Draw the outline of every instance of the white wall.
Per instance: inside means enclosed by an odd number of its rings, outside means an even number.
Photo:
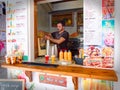
[[[28,55],[29,59],[29,61],[33,61],[34,59],[34,44],[33,46],[34,40],[34,26],[33,21],[34,23],[34,16],[33,18],[34,14],[34,3],[33,5],[34,1],[35,0],[28,0],[28,32],[29,30],[28,35],[28,45],[29,49],[28,47],[29,52],[28,53],[29,57]]]
[[[114,62],[115,60],[114,65],[115,67],[114,68],[118,76],[119,81],[117,82],[115,82],[114,90],[120,90],[120,43],[119,45],[120,39],[120,9],[119,11],[120,6],[119,3],[120,5],[120,0],[115,0],[115,54],[114,55],[115,59]]]
[[[83,7],[83,0],[78,0],[74,1],[66,2],[63,3],[53,4],[53,11],[60,10],[70,9],[81,8]]]
[[[120,39],[120,11],[119,13],[120,9],[119,11],[120,5],[119,6],[120,0],[114,0],[116,1],[115,4],[115,69],[119,74],[120,72],[120,43],[119,45]]]
[[[48,32],[50,31],[49,28],[50,30],[49,25],[49,17],[48,12],[50,11],[48,6],[47,5],[49,4],[39,4],[38,7],[38,30],[42,30]]]

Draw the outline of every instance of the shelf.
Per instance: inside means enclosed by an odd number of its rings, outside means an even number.
[[[52,27],[56,27],[56,26],[58,22],[62,22],[65,26],[73,26],[73,19],[72,21],[73,17],[72,12],[65,12],[67,13],[62,13],[52,14]]]
[[[76,26],[78,27],[83,26],[83,23],[82,23],[78,25]]]
[[[14,69],[18,69],[30,71],[39,72],[50,73],[64,75],[75,77],[86,78],[90,78],[104,80],[114,81],[118,81],[118,79],[115,71],[113,70],[108,69],[92,68],[81,66],[74,65],[66,66],[59,65],[56,67],[50,67],[52,68],[48,67],[34,65],[20,64],[9,65],[4,63],[3,64],[2,62],[1,67],[11,69],[9,68]]]
[[[83,12],[77,12],[77,26],[83,25]]]
[[[84,34],[80,32],[84,32],[82,30],[84,29],[80,30],[81,28],[79,27],[83,27],[83,9],[81,9],[81,10],[77,12],[77,21],[76,19],[77,27],[77,32],[81,34]]]

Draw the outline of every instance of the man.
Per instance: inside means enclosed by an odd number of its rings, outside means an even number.
[[[62,23],[60,21],[57,25],[57,29],[59,30],[52,33],[50,34],[52,35],[47,35],[45,36],[46,38],[47,39],[56,44],[57,44],[58,50],[59,53],[59,50],[64,50],[62,51],[67,50],[67,45],[69,37],[69,33],[63,29],[65,28],[64,27]]]

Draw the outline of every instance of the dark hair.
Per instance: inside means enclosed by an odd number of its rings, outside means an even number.
[[[65,22],[64,21],[60,21],[56,24],[61,23],[63,27],[64,25],[65,27]]]

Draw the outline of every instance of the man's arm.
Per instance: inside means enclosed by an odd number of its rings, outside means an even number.
[[[55,39],[50,37],[49,40],[57,44],[60,44],[65,41],[65,38],[61,37],[59,38],[61,39]]]
[[[60,44],[65,41],[65,38],[64,37],[60,37],[60,39],[55,39],[52,37],[48,35],[47,35],[44,37],[48,40],[49,40],[54,43],[59,44]]]

